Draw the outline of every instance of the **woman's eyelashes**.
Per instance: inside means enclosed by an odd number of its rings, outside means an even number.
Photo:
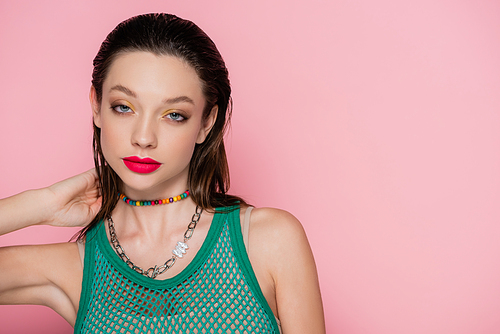
[[[164,115],[164,117],[171,119],[173,121],[178,122],[182,122],[188,119],[179,113],[174,111],[173,111]]]
[[[133,111],[129,106],[120,104],[118,105],[112,105],[111,108],[113,111],[119,114],[124,114],[129,113]]]

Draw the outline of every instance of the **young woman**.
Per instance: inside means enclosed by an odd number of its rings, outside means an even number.
[[[228,195],[229,175],[223,140],[223,135],[231,114],[230,86],[224,61],[210,38],[193,23],[168,14],[150,14],[134,17],[121,23],[107,36],[95,58],[90,98],[93,113],[95,169],[41,190],[29,191],[0,201],[0,234],[35,224],[47,224],[55,226],[85,226],[76,242],[49,245],[6,247],[0,250],[0,304],[39,304],[51,307],[75,327],[75,333],[278,333],[324,333],[324,319],[314,259],[300,223],[288,213],[275,209],[250,207],[240,198]]]

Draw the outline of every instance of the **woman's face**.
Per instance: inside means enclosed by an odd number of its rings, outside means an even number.
[[[126,52],[117,57],[112,64],[103,85],[101,105],[96,102],[95,90],[91,88],[91,99],[94,115],[94,122],[101,130],[101,146],[107,162],[123,181],[125,194],[132,198],[144,199],[172,196],[172,192],[182,192],[186,189],[189,164],[196,143],[202,143],[215,121],[216,109],[205,122],[202,117],[205,104],[205,100],[201,87],[201,83],[194,69],[178,58],[171,56],[158,56],[148,52]]]

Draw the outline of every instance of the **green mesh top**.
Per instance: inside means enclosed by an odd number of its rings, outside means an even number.
[[[206,238],[200,249],[191,262],[182,272],[171,278],[163,280],[151,279],[135,272],[124,263],[113,250],[107,239],[105,228],[102,222],[89,232],[86,239],[83,280],[78,314],[75,326],[75,333],[246,333],[279,333],[277,322],[261,291],[246,252],[242,235],[238,209],[229,212],[217,209]]]

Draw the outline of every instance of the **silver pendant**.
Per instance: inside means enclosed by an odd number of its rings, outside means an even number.
[[[188,248],[189,248],[187,244],[179,241],[175,247],[176,248],[172,250],[172,253],[176,256],[180,258],[182,258]]]

